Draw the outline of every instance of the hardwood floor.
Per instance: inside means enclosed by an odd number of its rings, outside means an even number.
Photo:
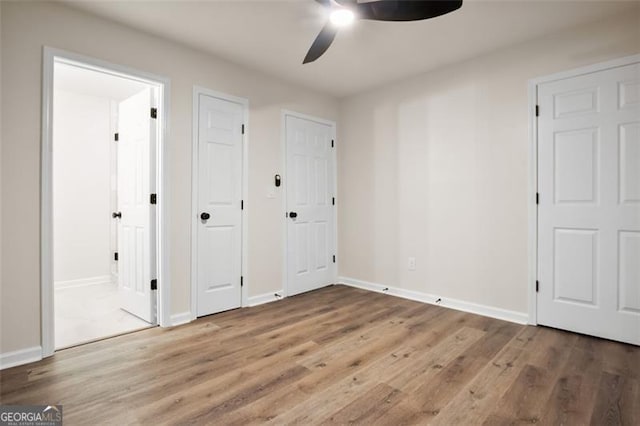
[[[65,424],[213,424],[381,424],[500,425],[513,424],[640,425],[640,348],[542,327],[523,326],[342,286],[334,286],[266,305],[223,313],[170,329],[155,328],[58,352],[53,358],[0,372],[0,400],[2,404],[63,404]]]

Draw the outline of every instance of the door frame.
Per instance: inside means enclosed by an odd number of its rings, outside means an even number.
[[[41,164],[41,197],[40,201],[41,225],[40,273],[41,287],[41,341],[43,358],[53,355],[55,351],[54,337],[55,333],[53,257],[53,197],[52,178],[53,118],[54,64],[58,62],[108,74],[135,80],[155,86],[158,92],[158,105],[160,110],[158,116],[159,133],[156,142],[156,188],[157,198],[155,231],[156,235],[156,275],[158,282],[156,309],[156,322],[162,327],[171,327],[171,302],[169,236],[170,237],[168,160],[169,108],[170,81],[168,78],[60,49],[44,46],[43,50]]]
[[[334,148],[332,153],[333,169],[333,189],[335,200],[333,215],[334,225],[334,235],[333,250],[336,257],[336,261],[333,265],[333,272],[332,277],[334,282],[337,282],[338,274],[339,257],[338,248],[338,209],[339,203],[337,165],[337,152],[338,146],[336,121],[326,119],[285,109],[281,110],[281,140],[283,168],[281,174],[282,202],[283,232],[283,261],[282,265],[283,269],[282,297],[288,297],[291,293],[289,287],[288,260],[288,228],[287,205],[287,143],[286,120],[288,116],[310,121],[330,126],[332,130],[332,138],[334,142]]]
[[[541,84],[611,69],[640,62],[640,54],[637,54],[590,65],[535,78],[528,81],[528,123],[529,145],[528,226],[528,249],[529,253],[528,270],[528,324],[537,325],[537,298],[536,285],[538,274],[538,210],[536,200],[536,195],[538,191],[538,120],[536,114],[538,87]]]
[[[241,274],[242,278],[241,295],[241,308],[249,305],[248,299],[250,282],[248,271],[248,214],[249,210],[248,195],[248,167],[249,133],[249,100],[244,98],[212,90],[198,85],[193,85],[192,130],[192,182],[191,233],[191,301],[190,305],[191,313],[191,320],[195,320],[197,316],[197,304],[198,288],[197,275],[198,249],[197,242],[198,220],[198,194],[199,166],[198,144],[199,128],[199,95],[205,95],[242,105],[243,109],[243,121],[245,130],[242,140],[242,165],[241,180],[243,207],[241,211]]]

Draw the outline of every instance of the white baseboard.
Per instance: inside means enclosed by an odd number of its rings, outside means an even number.
[[[272,302],[283,299],[282,295],[283,291],[279,289],[278,291],[255,296],[249,297],[246,305],[243,305],[243,307],[251,307],[260,305]],[[183,324],[193,321],[198,318],[196,316],[192,316],[191,312],[183,312],[185,313],[177,314],[172,316],[172,326]]]
[[[338,277],[339,283],[354,287],[386,294],[421,302],[435,305],[484,316],[521,324],[527,324],[529,319],[528,314],[474,303],[460,300],[437,296],[425,293],[408,290],[365,281],[346,277]]]
[[[58,281],[54,282],[54,289],[59,289],[80,287],[92,285],[103,284],[112,282],[112,275],[104,275],[102,276],[98,276],[79,279],[73,280],[62,281]]]
[[[277,291],[268,293],[260,295],[254,296],[248,298],[248,306],[252,307],[255,306],[280,300],[284,297],[280,296],[276,296],[276,294],[280,295],[284,294],[282,290]]]
[[[191,312],[187,311],[182,313],[176,314],[171,315],[171,326],[176,326],[185,324],[189,323],[193,320]]]
[[[40,361],[42,358],[42,350],[41,346],[36,346],[24,349],[0,354],[0,370],[9,368],[33,362]]]

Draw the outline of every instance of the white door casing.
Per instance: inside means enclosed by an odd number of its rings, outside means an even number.
[[[41,277],[40,289],[41,315],[41,337],[42,357],[48,357],[54,354],[55,349],[54,336],[53,264],[52,181],[52,146],[54,67],[55,63],[63,63],[145,83],[152,87],[157,96],[158,110],[158,120],[156,144],[156,174],[154,182],[157,186],[158,200],[156,216],[158,297],[157,298],[157,323],[164,328],[171,325],[170,305],[171,305],[169,250],[170,220],[169,206],[170,194],[168,182],[167,137],[169,130],[170,80],[165,77],[87,56],[55,48],[44,46],[42,53],[42,85],[41,136],[42,140],[41,159],[40,225],[41,229],[40,263]]]
[[[640,64],[636,63],[545,83],[538,85],[538,188],[540,195],[538,210],[538,269],[537,320],[540,324],[640,345]]]
[[[156,121],[151,116],[150,110],[154,105],[154,92],[149,88],[119,103],[118,122],[118,163],[117,167],[118,197],[118,211],[121,216],[118,220],[118,285],[120,302],[123,309],[151,323],[155,322],[154,293],[151,289],[151,280],[155,278],[155,225],[154,210],[150,202],[150,196],[154,189],[153,185],[155,181],[154,152],[156,133]]]
[[[335,186],[335,167],[333,145],[335,129],[332,125],[297,116],[286,114],[284,120],[285,131],[286,167],[285,183],[286,187],[287,235],[287,251],[286,255],[287,273],[287,295],[293,295],[319,288],[333,283],[336,274],[335,261]]]
[[[198,97],[198,118],[197,163],[197,212],[196,246],[197,316],[202,316],[240,307],[242,302],[241,278],[242,270],[242,181],[244,110],[242,104],[200,93]]]

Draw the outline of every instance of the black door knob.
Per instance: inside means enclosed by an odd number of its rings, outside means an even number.
[[[210,218],[210,214],[206,212],[202,212],[204,213],[201,213],[200,218],[203,220],[208,220]]]
[[[290,212],[289,215],[290,218],[296,218],[297,216],[297,212]]]
[[[112,216],[115,220],[115,218],[120,218],[122,217],[122,213],[120,212],[114,212],[113,211]]]

